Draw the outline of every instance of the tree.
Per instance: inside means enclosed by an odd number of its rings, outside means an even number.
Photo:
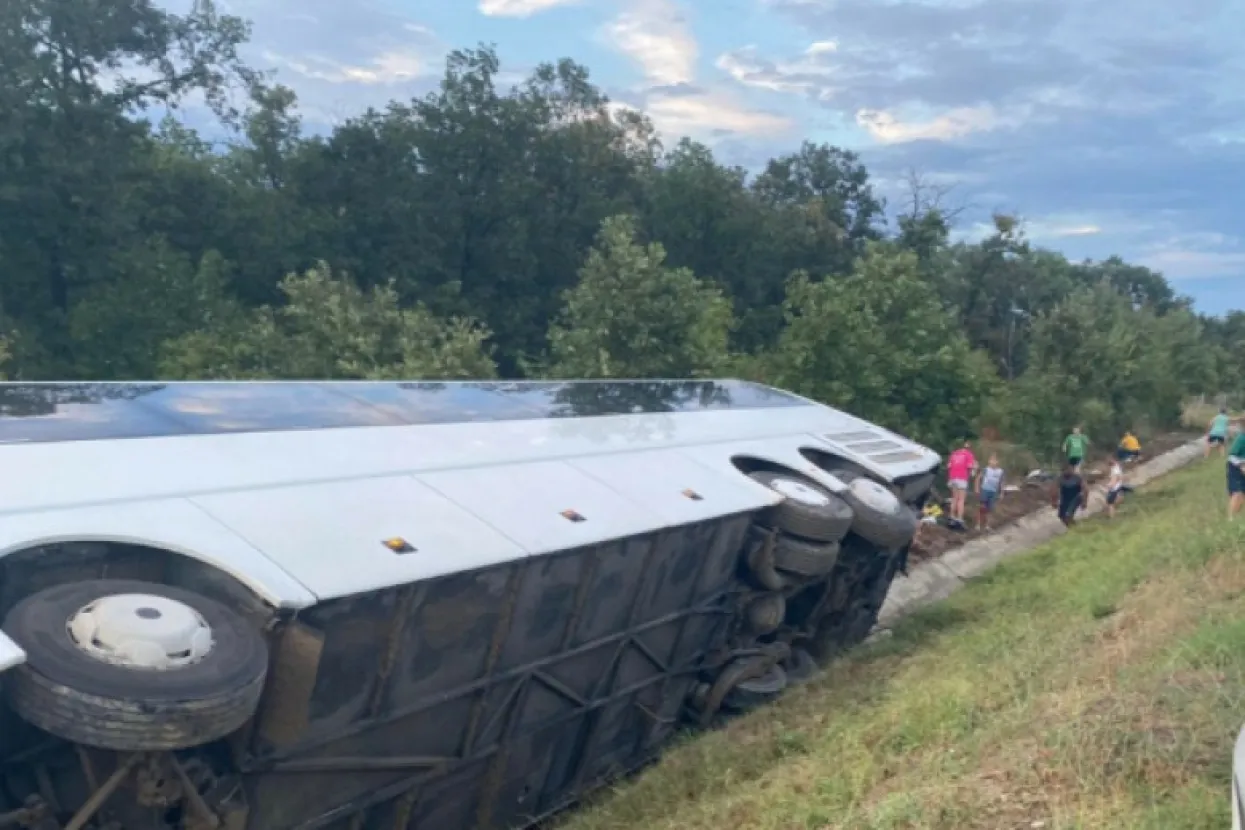
[[[718,165],[709,147],[684,138],[663,158],[661,166],[651,172],[643,225],[648,237],[661,242],[671,264],[708,276],[735,300],[742,314],[735,341],[739,349],[752,350],[772,343],[781,325],[781,305],[786,274],[777,265],[772,254],[772,242],[765,225],[766,213],[748,188],[746,170]]]
[[[67,0],[11,0],[0,5],[0,109],[5,114],[0,135],[0,256],[9,272],[0,288],[0,305],[35,329],[52,363],[42,368],[56,374],[70,370],[74,360],[64,323],[78,292],[118,277],[111,267],[116,247],[135,244],[136,217],[142,213],[131,204],[151,147],[147,122],[130,117],[155,105],[175,106],[190,92],[198,92],[224,116],[229,116],[226,92],[231,81],[251,82],[255,77],[238,60],[238,49],[248,32],[240,19],[218,14],[209,0],[197,0],[187,15],[172,14],[147,0],[101,0],[89,4]]]
[[[853,271],[845,277],[814,282],[805,274],[796,274],[788,284],[785,308],[786,326],[775,350],[761,361],[761,368],[774,383],[941,446],[971,433],[996,381],[985,357],[973,350],[931,286],[921,278],[916,255],[883,243],[871,243]]]
[[[800,269],[817,274],[839,274],[851,269],[853,260],[863,252],[866,243],[881,237],[880,225],[884,222],[884,205],[874,192],[866,169],[854,153],[824,144],[805,142],[798,152],[771,160],[751,186],[755,196],[767,207],[772,219],[766,230],[781,242],[776,252],[784,275]]]
[[[180,337],[165,345],[161,373],[171,378],[301,379],[330,378],[365,379],[462,379],[494,377],[495,367],[486,345],[489,331],[470,319],[439,320],[423,307],[402,307],[392,286],[381,286],[365,292],[347,278],[335,278],[327,266],[322,265],[301,275],[290,275],[279,284],[287,303],[275,308],[265,306],[247,313],[239,308],[221,318],[216,326]]]
[[[171,248],[165,239],[155,238],[137,247],[117,251],[118,270],[125,269],[126,278],[87,288],[73,306],[68,319],[69,331],[78,359],[79,377],[103,380],[137,380],[153,377],[158,371],[159,350],[164,342],[216,324],[233,312],[227,293],[226,263],[213,251],[194,264],[186,255]]]
[[[719,289],[700,280],[687,268],[666,268],[664,247],[656,243],[645,245],[636,242],[636,223],[632,217],[622,216],[607,219],[580,275],[580,283],[564,294],[564,310],[549,330],[550,372],[558,377],[612,378],[660,378],[699,377],[713,374],[725,361],[733,320],[730,302]]]
[[[1054,452],[1062,435],[1074,424],[1081,424],[1092,435],[1104,435],[1111,442],[1122,430],[1144,424],[1163,426],[1177,422],[1184,398],[1213,384],[1214,356],[1206,347],[1200,321],[1188,311],[1174,310],[1162,315],[1152,306],[1137,308],[1133,295],[1121,293],[1112,281],[1104,279],[1094,285],[1076,290],[1036,319],[1032,329],[1031,365],[1000,408],[1008,412],[1009,431],[1029,446]]]
[[[391,114],[410,124],[409,139],[418,150],[421,229],[431,248],[426,280],[436,286],[451,286],[462,301],[457,311],[471,310],[493,321],[503,372],[516,373],[522,358],[540,349],[561,292],[575,283],[575,271],[600,222],[610,214],[632,209],[646,123],[612,115],[606,98],[588,82],[587,72],[569,60],[539,67],[525,85],[506,94],[496,86],[500,65],[494,49],[452,52],[439,90],[407,107],[391,107]]]

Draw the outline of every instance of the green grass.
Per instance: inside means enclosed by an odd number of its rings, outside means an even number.
[[[563,822],[561,830],[870,830],[1043,827],[1047,830],[1221,830],[1229,825],[1227,790],[1232,746],[1245,715],[1245,522],[1226,523],[1221,464],[1209,463],[1179,472],[1147,487],[1126,503],[1116,521],[1092,520],[1053,542],[1004,564],[949,600],[903,621],[891,636],[834,665],[821,679],[723,729],[686,740],[646,773],[601,796]]]

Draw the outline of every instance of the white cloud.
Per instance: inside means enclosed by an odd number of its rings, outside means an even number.
[[[819,41],[809,45],[798,59],[789,62],[769,63],[760,58],[755,48],[750,46],[733,52],[724,53],[717,58],[715,65],[739,83],[751,87],[784,93],[809,95],[824,101],[832,98],[835,91],[833,81],[834,67],[827,61],[827,57],[837,52],[837,44],[831,41]]]
[[[1235,278],[1245,281],[1245,251],[1241,248],[1239,239],[1220,232],[1210,231],[1191,231],[1174,234],[1150,246],[1140,259],[1141,263],[1151,268],[1162,271],[1171,279]]]
[[[1108,232],[1103,227],[1092,222],[1078,221],[1057,218],[1031,219],[1022,217],[1024,234],[1031,240],[1038,243],[1060,240],[1100,236]],[[978,221],[952,234],[957,241],[978,242],[994,234],[997,229],[991,221]],[[1108,229],[1113,233],[1118,233],[1119,228],[1113,227]]]
[[[695,94],[653,94],[648,97],[643,108],[663,135],[670,137],[690,136],[703,139],[725,132],[755,136],[782,137],[793,129],[794,123],[791,119],[775,114],[749,108],[720,93],[699,93]]]
[[[1230,279],[1245,279],[1245,252],[1208,251],[1198,250],[1163,250],[1146,255],[1140,258],[1141,264],[1164,273],[1167,277],[1174,280],[1215,278]]]
[[[945,141],[963,137],[973,133],[992,130],[1006,125],[1010,119],[1003,118],[990,106],[956,108],[923,120],[902,120],[889,111],[864,109],[856,112],[856,122],[876,140],[884,144],[895,144],[923,140]]]
[[[270,52],[264,52],[265,59],[286,69],[308,78],[334,84],[356,83],[365,85],[392,84],[412,80],[423,73],[426,67],[423,58],[418,53],[394,50],[379,53],[364,64],[347,64],[317,55],[288,56]]]
[[[674,0],[628,0],[628,8],[607,25],[605,33],[612,46],[636,62],[649,82],[655,85],[691,84],[695,76],[695,64],[699,53],[698,46]]]
[[[790,118],[750,107],[721,90],[695,88],[698,45],[676,0],[623,0],[624,10],[605,27],[604,34],[610,46],[632,59],[643,73],[648,88],[637,94],[638,106],[650,119],[661,134],[671,140],[687,136],[712,142],[727,134],[782,137],[794,127]]]
[[[579,0],[480,0],[478,8],[481,13],[487,16],[524,18],[561,6],[576,4]]]
[[[1102,234],[1103,230],[1099,225],[1091,224],[1062,225],[1035,221],[1026,224],[1026,230],[1029,237],[1035,239],[1043,239],[1050,238],[1055,239],[1094,236]]]

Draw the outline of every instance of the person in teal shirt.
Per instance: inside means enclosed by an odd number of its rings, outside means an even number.
[[[1227,466],[1227,479],[1229,498],[1229,520],[1233,520],[1245,504],[1245,431],[1240,431],[1236,436],[1228,453]]]
[[[1222,457],[1226,452],[1230,419],[1226,409],[1221,409],[1219,413],[1213,418],[1209,425],[1205,450],[1205,457],[1209,458],[1212,448],[1217,445],[1220,449]]]
[[[1074,426],[1072,432],[1064,439],[1063,448],[1069,465],[1077,471],[1087,454],[1089,443],[1088,437],[1082,434],[1080,426]]]

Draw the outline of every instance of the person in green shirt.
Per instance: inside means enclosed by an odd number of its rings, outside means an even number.
[[[1228,452],[1227,467],[1227,481],[1229,497],[1229,508],[1228,512],[1229,520],[1233,520],[1245,504],[1245,431],[1240,431],[1236,436]]]
[[[1209,424],[1205,449],[1205,457],[1209,458],[1213,447],[1218,445],[1222,455],[1226,453],[1230,419],[1226,409],[1221,409]]]
[[[1071,434],[1066,437],[1062,447],[1069,463],[1077,471],[1087,454],[1089,443],[1088,437],[1082,434],[1080,426],[1074,426]]]

